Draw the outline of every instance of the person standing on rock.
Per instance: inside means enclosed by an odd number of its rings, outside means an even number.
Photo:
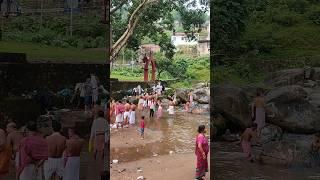
[[[203,179],[205,176],[206,172],[208,172],[208,160],[209,146],[207,138],[205,136],[206,131],[205,126],[206,125],[200,125],[198,128],[198,134],[196,138],[196,146],[195,153],[197,158],[196,177],[197,180],[203,180]]]
[[[261,130],[265,125],[265,118],[266,114],[265,109],[265,100],[261,91],[259,90],[257,90],[257,95],[254,100],[252,104],[252,116],[254,120],[254,124],[255,122],[257,125],[258,138],[259,137],[260,137]]]
[[[15,160],[16,173],[16,177],[18,180],[18,173],[17,173],[19,165],[19,146],[20,142],[23,137],[22,133],[17,130],[16,125],[14,122],[10,122],[9,124],[8,122],[6,129],[8,134],[7,139],[7,143],[10,147],[12,149],[13,157],[14,162]]]
[[[80,156],[81,152],[84,142],[84,140],[80,138],[78,133],[75,128],[69,128],[68,132],[69,138],[66,142],[65,159],[65,169],[64,173],[63,180],[79,180],[80,166]]]
[[[38,130],[37,123],[34,121],[30,121],[27,125],[27,129],[28,131],[27,136],[22,139],[19,148],[19,171],[18,169],[19,176],[19,180],[42,180],[42,169],[44,161],[48,159],[48,146],[47,142],[40,134]]]
[[[240,143],[242,147],[243,152],[245,153],[246,157],[249,161],[253,162],[253,158],[251,144],[252,140],[255,135],[257,129],[257,125],[258,124],[254,123],[251,128],[246,128],[246,129],[242,135],[241,138]]]
[[[62,135],[61,134],[62,127],[60,123],[56,121],[52,122],[53,133],[49,136],[46,139],[48,146],[48,159],[44,164],[44,172],[45,180],[56,179],[62,179],[62,178],[64,174],[64,165],[63,152],[65,151],[66,145],[66,138]]]

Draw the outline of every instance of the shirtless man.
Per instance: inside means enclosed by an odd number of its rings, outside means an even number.
[[[242,147],[243,152],[246,154],[246,158],[250,161],[253,162],[253,156],[251,150],[251,145],[252,139],[255,135],[257,129],[257,125],[258,124],[254,123],[251,128],[247,128],[242,135],[241,138],[240,142]]]
[[[48,144],[48,159],[45,163],[44,166],[45,180],[57,179],[61,180],[63,176],[64,170],[64,162],[62,157],[64,151],[66,147],[66,138],[60,134],[61,129],[61,125],[58,121],[53,121],[52,123],[53,131],[52,135],[48,136],[46,140]]]
[[[136,106],[133,102],[130,107],[131,111],[130,112],[130,116],[129,123],[130,125],[134,125],[135,123],[136,116],[135,109],[136,111]]]
[[[130,110],[131,106],[129,100],[127,100],[125,105],[124,106],[125,111],[124,114],[124,123],[126,127],[128,127],[130,115]]]
[[[70,128],[68,131],[69,138],[66,142],[66,147],[65,154],[66,162],[65,160],[66,165],[65,166],[64,178],[62,179],[66,180],[79,180],[80,160],[80,156],[81,152],[84,142],[84,140],[80,138],[77,132],[76,133],[76,129]]]
[[[12,150],[13,156],[12,155],[14,162],[15,160],[15,165],[16,169],[17,171],[18,170],[19,164],[19,146],[20,142],[23,137],[22,133],[17,130],[16,125],[14,122],[10,122],[12,123],[8,123],[6,129],[8,134],[7,139],[7,143]],[[16,170],[16,178],[17,180],[18,178],[18,174]]]

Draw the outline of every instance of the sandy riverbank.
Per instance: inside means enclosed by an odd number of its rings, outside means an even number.
[[[179,154],[165,155],[149,158],[144,159],[136,161],[123,163],[119,162],[118,164],[111,164],[111,180],[136,180],[138,176],[142,176],[150,180],[174,179],[189,180],[193,180],[195,174],[196,158],[194,153],[188,153],[184,154]],[[209,180],[210,178],[210,171],[204,179]],[[137,172],[139,167],[143,172]],[[120,173],[119,171],[124,171]]]

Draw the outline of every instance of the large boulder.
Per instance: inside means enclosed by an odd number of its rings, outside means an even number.
[[[267,142],[263,144],[261,154],[260,153],[263,162],[266,163],[271,163],[282,164],[284,163],[288,165],[306,165],[310,164],[310,153],[309,155],[310,146],[312,142],[312,135],[285,134],[283,134],[281,140]]]
[[[283,70],[271,73],[266,79],[265,82],[268,86],[269,85],[277,87],[289,85],[293,85],[302,83],[304,79],[304,69],[300,68],[296,69],[291,69]]]
[[[268,104],[269,115],[268,119],[270,123],[280,126],[284,130],[294,133],[312,133],[320,130],[320,120],[319,118],[320,114],[314,106],[309,103],[306,99],[307,94],[301,86],[287,86],[275,89],[269,92],[266,97],[266,100]]]
[[[217,86],[213,87],[213,105],[214,111],[215,111],[220,114],[224,117],[234,126],[239,127],[243,129],[251,125],[252,123],[250,116],[250,109],[249,104],[250,102],[245,93],[241,88],[229,85],[224,85],[220,86]]]
[[[199,102],[201,104],[209,104],[210,100],[210,89],[208,88],[199,88],[201,89],[197,89],[192,92],[194,100],[195,101]]]
[[[176,88],[176,97],[179,103],[186,103],[188,100],[188,93],[192,90],[188,89],[182,89],[178,88],[177,90]]]
[[[261,139],[261,143],[266,144],[264,143],[268,143],[272,141],[276,141],[281,139],[282,135],[282,129],[278,126],[270,124],[267,124],[266,126],[261,129],[261,133],[260,135]]]

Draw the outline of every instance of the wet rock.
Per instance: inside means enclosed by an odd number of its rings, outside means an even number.
[[[214,111],[215,111],[220,114],[229,122],[234,126],[236,127],[240,127],[243,129],[251,125],[252,122],[250,116],[250,108],[249,104],[250,102],[245,93],[241,88],[230,85],[223,85],[221,86],[217,86],[213,87],[213,105]]]
[[[223,136],[222,134],[222,138],[224,141],[233,142],[241,140],[240,139],[239,135],[237,134],[231,134],[230,130],[228,128],[226,132]]]
[[[275,72],[274,72],[269,75],[265,81],[266,84],[269,85],[276,87],[280,87],[283,86],[300,84],[303,82],[304,78],[304,69],[300,68],[298,69],[288,69]]]
[[[192,92],[194,101],[196,101],[201,104],[209,104],[210,100],[210,89],[208,88],[199,88],[201,89],[197,89]]]
[[[266,100],[268,104],[268,117],[269,115],[268,121],[272,124],[274,124],[280,127],[284,130],[294,133],[312,133],[320,130],[320,122],[319,118],[320,114],[317,109],[306,100],[307,93],[303,89],[301,86],[292,85],[294,86],[287,86],[275,89],[269,92],[267,96],[266,95]]]
[[[188,89],[176,89],[176,96],[180,104],[181,103],[186,103],[188,100],[188,93],[192,90]]]
[[[281,139],[282,135],[282,129],[278,126],[270,124],[267,124],[263,129],[262,127],[261,134],[261,143],[265,144],[266,143],[273,141],[279,141]]]
[[[226,127],[226,119],[220,114],[215,114],[211,117],[214,117],[212,118],[213,120],[213,124],[216,129],[214,130],[216,130],[216,134],[219,135],[221,135],[225,133]]]

